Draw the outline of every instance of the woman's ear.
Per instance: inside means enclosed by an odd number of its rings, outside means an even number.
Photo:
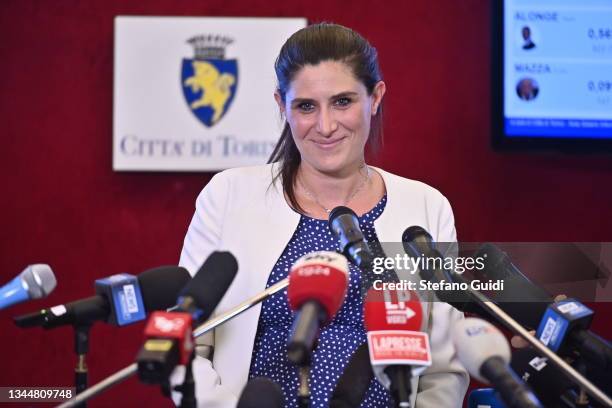
[[[285,107],[284,102],[278,90],[274,92],[274,97],[277,104],[278,104],[281,115],[285,116]]]
[[[380,104],[382,103],[383,97],[386,91],[386,85],[383,81],[379,81],[375,86],[372,93],[372,104],[371,115],[374,116],[378,111]]]

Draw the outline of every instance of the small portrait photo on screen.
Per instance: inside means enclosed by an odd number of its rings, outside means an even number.
[[[535,42],[533,41],[531,28],[528,26],[523,26],[521,29],[522,45],[523,46],[521,46],[523,50],[531,50],[535,48],[536,46]]]
[[[539,92],[539,87],[535,79],[531,78],[523,78],[517,83],[516,90],[518,97],[522,100],[529,101],[534,100],[537,96]]]

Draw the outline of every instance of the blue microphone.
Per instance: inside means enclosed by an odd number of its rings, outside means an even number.
[[[55,289],[57,282],[53,272],[49,266],[45,264],[35,264],[29,266],[16,277],[0,289],[0,310],[4,309],[19,303],[32,299],[37,299],[46,297]]]
[[[14,318],[15,324],[19,327],[25,328],[41,326],[46,329],[69,325],[82,325],[91,324],[97,321],[103,321],[120,326],[144,320],[147,313],[156,310],[164,310],[174,305],[179,292],[191,278],[187,270],[177,266],[166,266],[147,270],[136,277],[126,274],[120,274],[97,280],[95,285],[96,295]]]

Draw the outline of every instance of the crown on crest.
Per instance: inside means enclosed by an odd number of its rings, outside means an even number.
[[[191,38],[186,41],[194,47],[194,57],[196,60],[211,59],[225,59],[225,48],[235,41],[231,38],[226,36],[207,34],[209,35],[199,35]]]

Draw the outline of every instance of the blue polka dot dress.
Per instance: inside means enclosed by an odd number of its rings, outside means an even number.
[[[311,407],[328,407],[332,393],[344,369],[357,347],[368,340],[363,323],[362,283],[359,269],[350,263],[350,281],[345,302],[333,320],[321,329],[317,345],[312,355],[310,381]],[[287,407],[297,407],[298,368],[287,360],[287,342],[294,316],[289,307],[287,299],[287,291],[285,290],[267,299],[263,302],[256,335],[249,377],[268,377],[281,386]],[[338,242],[329,230],[327,221],[315,219],[302,215],[298,226],[286,248],[274,267],[267,283],[268,287],[287,277],[291,267],[299,257],[311,252],[323,250],[334,251],[338,250]],[[390,395],[375,378],[373,378],[361,407],[385,407],[389,405]],[[377,240],[373,223],[383,212],[386,202],[386,195],[372,210],[359,218],[359,224],[368,242]]]

